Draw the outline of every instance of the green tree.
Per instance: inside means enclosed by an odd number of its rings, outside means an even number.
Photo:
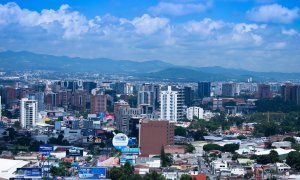
[[[279,156],[277,152],[278,151],[271,150],[268,156],[269,156],[270,162],[271,163],[275,163],[279,161]]]
[[[195,147],[191,144],[187,144],[186,146],[187,152],[192,153],[195,149]]]
[[[14,128],[16,129],[20,129],[21,128],[21,124],[20,121],[15,121],[13,125]]]
[[[235,144],[234,143],[230,144],[225,144],[222,149],[222,151],[227,152],[233,153],[237,150],[239,149],[239,144]]]
[[[174,132],[176,137],[177,136],[186,136],[187,133],[186,128],[180,126],[176,126]]]
[[[292,143],[293,144],[297,143],[296,142],[296,139],[293,137],[287,137],[282,140],[284,141],[288,141]]]
[[[162,145],[160,156],[161,162],[161,166],[163,167],[167,167],[171,165],[172,165],[173,161],[173,158],[171,154],[166,154],[164,150],[164,148]]]
[[[156,171],[152,171],[152,172],[146,174],[143,179],[146,180],[167,180],[162,175],[157,173]]]
[[[286,159],[286,163],[293,168],[297,169],[295,170],[300,170],[300,153],[297,151],[293,151],[289,153],[288,154]]]
[[[207,144],[203,146],[203,150],[206,151],[216,150],[220,150],[221,151],[222,150],[222,146],[221,146],[217,144]]]
[[[192,180],[192,177],[191,176],[187,174],[183,174],[182,176],[181,174],[180,180]]]
[[[238,137],[237,135],[237,139],[241,140],[246,139],[247,139],[247,137],[243,135],[239,135]]]

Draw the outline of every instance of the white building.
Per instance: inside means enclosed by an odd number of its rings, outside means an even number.
[[[20,109],[20,118],[21,126],[24,128],[29,128],[35,126],[38,120],[38,105],[37,101],[33,100],[29,100],[28,98],[23,98],[22,100],[21,98]]]
[[[187,110],[187,119],[189,120],[193,120],[194,115],[195,116],[199,119],[203,119],[204,118],[203,114],[204,116],[204,112],[203,108],[197,107],[189,107]]]
[[[160,100],[161,104],[160,111],[161,109],[160,115],[160,119],[165,120],[173,121],[176,122],[177,120],[177,100],[178,92],[176,91],[172,91],[172,87],[170,86],[168,86],[166,91],[161,91],[160,94]]]

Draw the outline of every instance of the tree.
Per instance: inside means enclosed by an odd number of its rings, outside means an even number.
[[[284,141],[288,141],[292,143],[293,144],[297,143],[296,142],[296,139],[293,137],[287,137],[282,140]]]
[[[164,150],[164,148],[162,145],[160,157],[161,161],[161,165],[162,167],[166,167],[170,166],[173,162],[173,158],[171,154],[166,154]]]
[[[295,170],[300,170],[300,153],[297,151],[293,151],[289,153],[288,154],[286,159],[286,163],[293,168],[297,169]]]
[[[195,149],[195,147],[191,144],[187,144],[186,146],[187,152],[192,153]]]
[[[277,152],[278,151],[272,150],[271,150],[269,154],[270,163],[275,163],[279,161],[279,156]]]
[[[246,139],[247,139],[247,137],[243,135],[239,135],[238,137],[237,135],[237,139],[241,140]]]
[[[21,128],[21,124],[20,121],[15,121],[13,125],[14,128],[17,129]]]
[[[186,128],[180,126],[176,126],[174,132],[176,137],[177,136],[186,136],[187,132],[186,133]]]
[[[147,173],[144,177],[143,179],[146,180],[167,180],[162,175],[157,173],[156,171],[152,171],[151,173]]]
[[[230,144],[225,144],[222,149],[222,151],[227,152],[233,153],[237,150],[239,149],[239,144],[235,144],[234,143]]]
[[[206,151],[216,150],[220,150],[221,151],[222,150],[222,146],[221,146],[217,144],[207,144],[203,146],[203,150]]]
[[[180,180],[192,180],[192,177],[191,176],[187,174],[183,174],[182,176],[181,174]]]

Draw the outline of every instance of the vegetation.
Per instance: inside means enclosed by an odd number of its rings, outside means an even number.
[[[293,168],[297,169],[295,170],[300,170],[300,152],[296,151],[291,151],[293,152],[288,153],[288,155],[286,159],[286,163]]]
[[[161,158],[161,166],[163,167],[167,167],[171,165],[172,165],[173,161],[173,158],[171,154],[166,154],[163,147],[161,149],[160,160]]]
[[[69,170],[71,167],[71,163],[69,162],[60,162],[58,167],[54,166],[51,167],[50,171],[51,175],[55,177],[58,176],[69,176],[72,174],[69,171]]]
[[[268,155],[261,155],[256,157],[256,160],[258,164],[262,164],[275,163],[279,161],[279,156],[277,152],[273,150],[272,149]]]
[[[241,140],[246,139],[247,139],[247,137],[243,135],[239,135],[238,137],[237,135],[237,139]]]
[[[195,147],[191,144],[187,144],[186,147],[188,153],[192,153],[195,149]]]
[[[192,180],[192,177],[191,176],[187,174],[183,174],[182,176],[181,174],[180,180]]]
[[[180,126],[176,126],[174,132],[176,137],[177,136],[186,136],[187,134],[187,132],[186,128]]]
[[[49,138],[48,143],[48,144],[57,145],[69,145],[69,142],[66,140],[64,140],[64,136],[61,134],[59,134],[57,138],[53,137]]]
[[[223,147],[217,144],[207,144],[203,146],[203,150],[205,151],[218,150],[220,151],[233,153],[237,150],[239,149],[239,145],[237,144],[227,144],[223,146]]]

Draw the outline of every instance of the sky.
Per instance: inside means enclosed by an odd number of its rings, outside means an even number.
[[[0,51],[27,51],[45,54],[90,58],[108,58],[122,60],[144,61],[149,60],[160,60],[177,65],[202,67],[207,66],[219,66],[230,68],[246,69],[256,71],[300,72],[300,0],[18,0],[14,1],[0,0]]]

